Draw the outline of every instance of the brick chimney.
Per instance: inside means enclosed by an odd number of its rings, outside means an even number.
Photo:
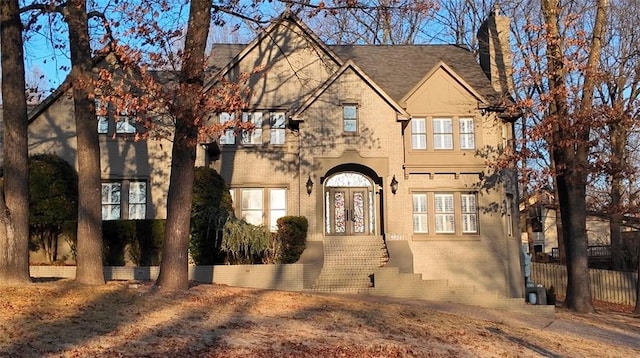
[[[490,15],[482,24],[478,32],[477,36],[479,47],[479,58],[481,67],[490,80],[493,87],[497,92],[504,94],[509,94],[513,93],[513,83],[511,61],[511,52],[509,46],[509,41],[510,21],[508,17],[500,15],[500,8],[496,5]]]

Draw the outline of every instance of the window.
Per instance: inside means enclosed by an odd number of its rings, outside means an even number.
[[[121,205],[120,207],[121,195],[121,183],[117,182],[113,182],[109,183],[102,183],[102,220],[116,220],[120,219]]]
[[[462,225],[462,233],[478,233],[478,219],[476,203],[476,194],[461,194],[461,203]]]
[[[118,220],[123,218],[130,219],[146,219],[146,211],[147,185],[146,181],[130,181],[126,180],[121,182],[108,182],[102,183],[102,220]],[[124,197],[123,193],[129,194]]]
[[[137,117],[133,111],[124,108],[115,118],[115,132],[118,134],[133,134],[137,132],[136,121],[137,123]],[[100,98],[94,98],[97,119],[98,121],[97,130],[99,134],[105,134],[109,133],[110,120],[109,111],[109,103],[105,102]]]
[[[235,120],[235,114],[231,114],[226,112],[219,113],[219,122],[225,129],[221,135],[219,140],[220,144],[235,144],[235,139],[234,130],[232,124]]]
[[[129,208],[128,219],[146,219],[146,182],[142,181],[129,182]]]
[[[434,196],[435,218],[435,229],[436,233],[455,233],[454,197],[454,194],[448,194],[436,193]]]
[[[241,202],[241,218],[251,224],[256,225],[263,225],[263,189],[242,189]]]
[[[411,133],[412,149],[423,150],[427,148],[427,139],[426,126],[426,122],[424,118],[412,118],[411,121]]]
[[[507,194],[506,197],[505,206],[507,225],[507,234],[510,238],[514,233],[513,226],[513,218],[512,213],[513,207],[514,194]],[[536,219],[540,217],[539,223],[540,231],[542,231],[542,209],[541,205],[536,205],[537,208],[540,209],[540,216],[536,215]],[[537,209],[536,212],[537,214]]]
[[[269,222],[270,220],[269,226],[271,231],[277,231],[277,220],[282,217],[286,216],[286,191],[283,189],[270,189],[270,203]]]
[[[98,122],[98,130],[97,128],[99,134],[108,134],[108,111],[106,103],[99,98],[95,98],[95,106],[96,114]]]
[[[116,133],[121,134],[132,134],[137,132],[136,125],[136,120],[134,116],[131,116],[124,112],[120,114],[118,119],[116,122]]]
[[[277,220],[282,217],[287,215],[287,202],[286,189],[282,188],[242,188],[240,189],[231,189],[230,192],[232,199],[236,197],[235,192],[237,190],[241,200],[239,204],[240,217],[249,223],[255,225],[265,225],[272,231],[277,231]],[[237,205],[234,200],[233,205]]]
[[[413,229],[414,233],[427,233],[428,231],[427,201],[427,193],[418,193],[413,195]]]
[[[280,145],[285,144],[285,124],[286,126],[285,113],[283,112],[274,112],[270,114],[270,120],[269,118],[270,126],[270,143]]]
[[[434,118],[433,121],[434,143],[434,149],[453,149],[453,137],[452,118]]]
[[[253,145],[258,144],[262,144],[262,124],[263,112],[242,112],[242,122],[248,123],[252,123],[254,126],[254,128],[249,130],[243,130],[242,133],[241,144],[249,144]]]
[[[460,149],[475,149],[474,124],[473,118],[459,118],[460,130]]]
[[[357,120],[358,114],[357,108],[359,108],[355,105],[343,105],[343,129],[345,133],[356,133],[358,128]]]

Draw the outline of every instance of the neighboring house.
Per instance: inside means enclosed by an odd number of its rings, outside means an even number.
[[[364,250],[368,242],[379,242],[388,254],[388,266],[398,266],[401,271],[421,274],[423,280],[445,280],[451,284],[472,286],[479,290],[497,292],[506,297],[523,297],[523,288],[517,221],[517,192],[513,169],[492,171],[486,161],[512,145],[514,115],[509,115],[509,83],[508,19],[492,15],[479,34],[482,67],[469,50],[452,45],[354,46],[325,44],[293,14],[286,12],[248,45],[214,44],[211,58],[212,78],[234,81],[243,73],[259,72],[249,77],[250,103],[242,113],[220,113],[212,120],[223,122],[237,117],[255,124],[254,131],[229,131],[211,139],[198,148],[197,165],[214,167],[230,185],[236,215],[253,224],[263,224],[275,230],[276,219],[285,215],[304,215],[309,221],[308,248],[300,262],[324,264],[309,284],[317,289],[331,267],[360,274],[354,266],[366,266],[370,273],[369,262],[358,264],[363,259],[350,255],[346,261],[337,258],[339,251]],[[172,143],[166,140],[131,141],[121,137],[136,131],[136,126],[115,123],[108,118],[100,118],[104,219],[165,218]],[[72,98],[63,90],[33,113],[30,128],[30,151],[58,153],[72,163],[76,162]],[[356,242],[355,246],[342,246],[344,242]]]
[[[520,204],[521,235],[523,247],[527,250],[532,246],[535,253],[542,253],[555,256],[558,248],[557,217],[557,206],[554,200],[553,193],[545,189],[528,198],[528,213],[525,209],[525,205],[522,201]],[[605,213],[588,212],[586,219],[586,227],[587,241],[589,246],[608,246],[611,244],[610,237],[610,217]],[[638,231],[638,220],[633,218],[625,218],[622,226],[623,236],[627,237]],[[530,234],[527,233],[527,221],[529,221],[531,226],[531,235],[532,245],[529,247],[529,238]]]

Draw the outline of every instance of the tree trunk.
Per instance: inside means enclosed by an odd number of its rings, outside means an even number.
[[[590,136],[591,130],[588,113],[591,109],[602,45],[608,0],[598,0],[596,14],[587,63],[584,69],[584,79],[579,107],[570,114],[567,96],[566,71],[564,67],[564,40],[560,32],[561,24],[560,15],[562,10],[559,0],[543,0],[541,4],[546,32],[549,91],[552,102],[549,107],[549,116],[553,121],[553,145],[552,152],[555,168],[559,207],[563,222],[563,233],[566,253],[568,274],[566,306],[572,310],[583,313],[594,312],[591,298],[587,251],[586,220],[586,183],[589,165]]]
[[[190,12],[184,51],[182,69],[180,75],[175,114],[176,122],[173,144],[170,180],[167,198],[167,218],[160,270],[157,285],[164,290],[188,290],[188,246],[194,172],[198,131],[196,116],[204,115],[197,112],[197,106],[198,94],[202,92],[203,87],[205,50],[211,18],[210,8],[211,4],[209,0],[192,0],[190,6]]]
[[[582,179],[580,174],[569,170],[558,177],[558,189],[562,219],[566,218],[563,226],[565,241],[565,246],[567,273],[567,293],[565,303],[567,307],[577,312],[588,313],[593,311],[592,298],[590,288],[590,280],[587,251],[585,185],[578,185],[574,182]]]
[[[636,302],[634,312],[636,314],[640,314],[640,244],[636,247],[638,248],[636,252],[637,252],[638,262],[637,269],[636,290]]]
[[[22,35],[22,24],[20,18],[18,0],[3,0],[0,5],[0,20],[2,83],[4,135],[4,176],[0,191],[0,282],[4,284],[18,284],[30,282],[29,265],[29,199],[28,186],[29,182],[28,153],[28,121],[25,90],[25,77]]]
[[[71,72],[72,80],[77,141],[78,179],[78,195],[77,264],[76,281],[85,284],[104,284],[104,277],[102,259],[101,185],[100,170],[100,151],[95,110],[91,52],[88,29],[88,21],[86,9],[86,0],[69,0],[65,11],[65,15],[69,28],[70,51],[72,68]]]

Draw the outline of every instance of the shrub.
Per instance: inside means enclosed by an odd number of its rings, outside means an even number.
[[[306,241],[308,226],[308,222],[306,218],[301,216],[286,216],[278,219],[277,222],[278,231],[276,236],[276,240],[280,246],[279,251],[279,256],[276,260],[280,263],[294,263],[299,259],[306,246]]]
[[[58,239],[64,230],[66,222],[77,219],[78,190],[78,178],[75,169],[68,163],[56,155],[44,154],[30,156],[29,163],[30,178],[29,183],[29,201],[31,248],[35,250],[40,249],[44,251],[49,263],[57,261]]]
[[[235,218],[230,217],[224,225],[223,236],[221,244],[221,249],[226,255],[226,263],[231,264],[251,264],[272,261],[272,234],[267,227],[262,225],[256,226]]]
[[[220,249],[222,241],[222,229],[232,209],[232,203],[228,188],[224,180],[215,170],[210,168],[198,167],[195,171],[194,176],[190,231],[189,252],[194,261],[198,265],[210,265],[223,262],[224,256]]]

